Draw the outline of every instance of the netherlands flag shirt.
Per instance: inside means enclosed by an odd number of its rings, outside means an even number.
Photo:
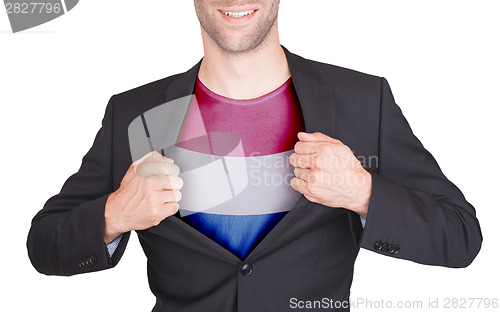
[[[195,94],[188,110],[176,144],[176,154],[172,157],[181,170],[180,178],[183,178],[182,198],[179,202],[181,219],[240,258],[245,259],[252,250],[273,228],[295,204],[301,195],[290,186],[294,167],[289,164],[289,158],[297,141],[297,132],[306,131],[299,102],[291,78],[277,89],[265,95],[250,100],[236,100],[221,96],[211,91],[197,78],[195,89]],[[193,159],[198,159],[199,164],[193,164]]]

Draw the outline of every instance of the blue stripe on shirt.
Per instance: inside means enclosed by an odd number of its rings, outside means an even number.
[[[225,248],[242,259],[245,259],[251,251],[276,225],[287,213],[287,211],[283,212],[258,215],[227,215],[204,213],[197,213],[189,215],[184,218],[187,223]]]

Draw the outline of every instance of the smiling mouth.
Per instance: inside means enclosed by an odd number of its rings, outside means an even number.
[[[231,12],[219,11],[221,12],[227,16],[229,16],[235,18],[241,18],[249,15],[253,13],[258,10],[246,10],[248,11],[235,12]]]

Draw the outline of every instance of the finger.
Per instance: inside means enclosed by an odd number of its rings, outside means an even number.
[[[145,158],[140,164],[161,162],[162,163],[174,163],[174,160],[166,157],[155,151],[154,151],[152,152],[151,152],[150,156]]]
[[[330,146],[328,147],[334,146],[331,144],[339,144],[337,143],[328,142],[320,141],[299,141],[295,144],[294,148],[294,152],[298,154],[312,154],[317,153],[322,151],[320,150],[326,146]]]
[[[166,175],[171,176],[178,176],[180,172],[180,168],[175,164],[172,162],[173,163],[169,163],[165,164],[165,167]]]
[[[133,162],[134,165],[137,166],[144,162],[147,159],[151,157],[156,157],[156,153],[157,154],[161,156],[157,151],[152,151],[144,155],[139,159]]]
[[[164,190],[179,190],[182,188],[183,184],[183,179],[178,176],[167,176],[163,179],[162,180],[162,185],[161,189]]]
[[[166,157],[163,157],[163,159],[166,163],[170,163],[173,164],[174,162],[174,160]]]
[[[306,169],[297,167],[294,170],[294,175],[298,178],[305,181],[309,181],[309,177],[310,169]]]
[[[159,162],[157,161],[155,162],[144,162],[139,165],[136,169],[136,174],[143,178],[161,178],[165,176],[176,176],[181,172],[178,166],[172,163]]]
[[[179,209],[179,204],[176,202],[167,202],[163,204],[163,206],[165,210],[166,217],[168,217],[175,214]]]
[[[165,190],[161,192],[160,199],[162,203],[173,202],[179,202],[182,197],[182,195],[180,191],[178,190]]]
[[[313,168],[314,166],[314,162],[315,156],[316,155],[312,154],[307,155],[294,153],[290,155],[289,160],[290,164],[295,167],[298,168]]]
[[[315,146],[316,142],[312,142],[298,141],[294,146],[294,152],[298,154],[311,154],[316,152]]]
[[[303,141],[312,142],[325,142],[338,143],[342,143],[339,139],[335,139],[320,132],[309,133],[303,132],[299,132],[298,135],[299,140]]]
[[[138,166],[145,163],[152,162],[174,163],[174,160],[166,157],[162,155],[156,151],[151,151],[139,159],[134,162],[133,161],[133,165],[137,167]]]
[[[302,194],[310,196],[308,195],[310,195],[308,191],[307,182],[299,178],[295,177],[290,180],[290,184],[292,187],[294,189]]]
[[[299,192],[304,195],[305,198],[312,202],[318,202],[318,200],[316,197],[312,196],[308,190],[308,183],[305,181],[299,178],[295,177],[296,178],[291,179],[290,184],[293,188]]]

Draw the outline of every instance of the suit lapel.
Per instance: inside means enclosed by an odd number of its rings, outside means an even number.
[[[290,52],[282,46],[286,56],[291,73],[293,84],[297,93],[302,111],[307,132],[321,132],[333,137],[335,128],[334,117],[335,109],[333,93],[330,87],[322,83],[320,73],[315,71],[306,60]],[[248,257],[255,255],[268,248],[279,237],[307,212],[311,203],[302,195],[288,213],[253,250]],[[166,102],[194,94],[194,89],[197,75],[201,64],[201,59],[196,65],[186,72],[177,76],[169,85],[164,92]],[[178,214],[168,218],[162,222],[188,232],[187,234],[196,242],[217,251],[221,255],[232,261],[239,260],[236,256],[190,226],[180,219]],[[161,235],[161,225],[154,230]]]
[[[194,89],[198,73],[202,60],[200,60],[197,64],[187,71],[178,75],[173,78],[174,79],[167,87],[164,92],[165,97],[165,101],[168,102],[182,97],[187,96],[194,94]]]
[[[286,48],[282,47],[285,52],[291,73],[294,86],[299,99],[300,104],[304,118],[306,130],[308,132],[321,132],[333,137],[335,126],[335,104],[333,94],[331,88],[327,85],[321,82],[321,77],[320,73],[310,66],[310,62],[297,55],[290,53]]]
[[[291,74],[293,83],[298,97],[305,123],[306,132],[321,132],[334,137],[334,101],[332,91],[328,86],[320,82],[320,75],[311,68],[307,61],[300,57],[289,52],[286,48],[282,46],[286,56]],[[307,213],[312,204],[302,195],[293,207],[285,216],[252,251],[248,256],[249,257],[259,254],[270,246],[291,227]]]

